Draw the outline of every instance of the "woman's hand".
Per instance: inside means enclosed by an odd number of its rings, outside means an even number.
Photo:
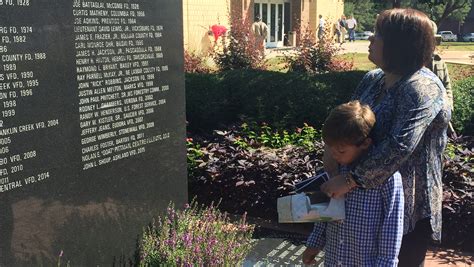
[[[304,264],[307,265],[314,264],[316,263],[315,258],[320,251],[319,249],[315,248],[306,248],[304,252],[303,251],[302,259]]]
[[[338,198],[343,196],[351,190],[352,183],[350,187],[348,184],[345,175],[337,175],[335,176],[330,178],[328,181],[321,185],[321,191],[331,198]]]

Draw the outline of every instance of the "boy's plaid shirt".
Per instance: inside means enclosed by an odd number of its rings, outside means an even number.
[[[400,174],[397,172],[380,187],[373,189],[356,189],[346,194],[345,206],[346,220],[339,222],[315,223],[314,229],[308,238],[306,246],[325,250],[325,266],[397,266],[400,247],[403,234],[403,223],[404,201],[403,187]]]

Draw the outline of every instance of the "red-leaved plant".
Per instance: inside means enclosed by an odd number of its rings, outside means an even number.
[[[249,16],[240,14],[237,12],[229,12],[230,28],[230,33],[227,34],[229,39],[227,44],[224,38],[221,40],[223,47],[222,51],[215,51],[213,56],[214,60],[220,71],[239,69],[258,69],[262,70],[266,69],[264,56],[256,41],[251,29],[252,22],[249,20]]]
[[[307,26],[301,31],[297,31],[299,43],[296,53],[289,54],[285,55],[285,59],[287,62],[289,71],[313,74],[340,71],[348,71],[353,69],[353,62],[347,61],[343,59],[336,59],[335,56],[343,49],[335,43],[331,34],[330,26],[329,22],[324,30],[322,38],[317,42],[314,32]]]
[[[203,58],[193,53],[191,53],[186,50],[184,52],[184,69],[186,73],[210,73],[211,71],[209,67],[204,64]]]

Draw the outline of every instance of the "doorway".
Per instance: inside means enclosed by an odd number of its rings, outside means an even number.
[[[268,32],[266,40],[266,47],[269,48],[282,47],[287,33],[291,28],[290,23],[290,5],[289,0],[256,0],[254,4],[254,20],[258,16],[266,23],[268,28]]]

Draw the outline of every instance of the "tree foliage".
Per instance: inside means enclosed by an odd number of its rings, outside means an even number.
[[[374,0],[359,0],[357,1],[349,1],[345,2],[344,9],[344,13],[348,16],[353,15],[357,21],[358,25],[356,29],[358,31],[373,31],[377,11],[375,8]]]
[[[372,30],[372,29],[376,15],[383,10],[398,7],[408,7],[417,9],[425,12],[440,27],[447,19],[451,19],[462,22],[464,21],[472,6],[472,0],[381,0],[345,0],[344,14],[348,15],[353,14],[358,22],[360,31],[368,30]]]
[[[472,5],[472,0],[412,0],[412,6],[427,13],[439,26],[448,19],[452,19],[458,21],[463,22],[470,10]]]

